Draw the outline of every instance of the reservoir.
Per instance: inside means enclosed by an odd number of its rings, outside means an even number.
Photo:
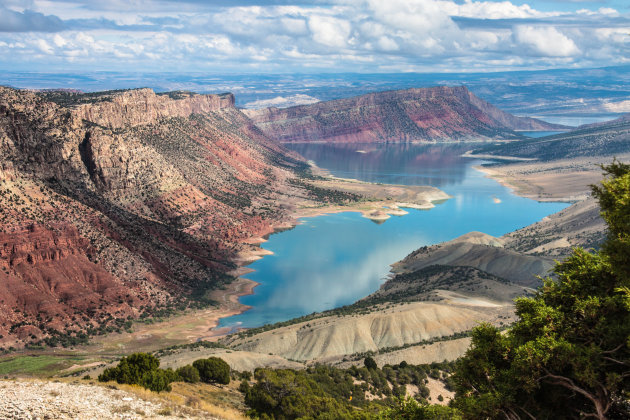
[[[293,229],[272,235],[262,247],[275,253],[251,264],[253,271],[246,277],[259,283],[253,295],[241,297],[241,302],[253,308],[241,314],[221,319],[219,326],[255,327],[349,304],[375,291],[384,282],[392,264],[419,247],[450,240],[471,231],[480,231],[497,237],[533,223],[568,206],[568,203],[541,203],[514,195],[510,190],[473,168],[483,161],[460,157],[471,145],[352,144],[348,145],[317,144],[293,144],[287,146],[335,176],[389,184],[430,185],[441,189],[453,197],[428,210],[405,209],[410,214],[391,218],[379,225],[357,213],[348,212],[301,219],[301,223]]]

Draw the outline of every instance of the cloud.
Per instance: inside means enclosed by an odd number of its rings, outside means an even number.
[[[580,51],[572,39],[560,32],[555,28],[551,26],[545,27],[517,26],[515,29],[515,37],[517,42],[526,47],[535,54],[550,57],[568,57],[580,54]]]
[[[495,2],[493,1],[476,1],[466,0],[463,4],[447,1],[439,1],[440,7],[450,16],[485,19],[508,19],[557,16],[562,13],[556,12],[541,12],[534,9],[527,4],[520,5],[516,5],[508,1]]]
[[[25,10],[21,12],[14,11],[0,6],[0,32],[56,32],[65,29],[63,21],[55,16],[47,15],[29,10]]]
[[[314,41],[330,47],[342,48],[347,46],[351,28],[349,21],[327,16],[315,15],[309,18],[308,23],[308,27],[311,32]]]
[[[160,68],[175,71],[251,71],[274,72],[310,71],[379,71],[500,70],[510,68],[535,68],[569,64],[573,66],[608,65],[623,62],[628,52],[628,32],[630,16],[620,14],[610,7],[581,11],[585,4],[577,5],[574,12],[537,10],[534,3],[516,4],[509,1],[437,0],[297,0],[259,1],[249,0],[225,1],[113,0],[109,2],[94,2],[86,0],[65,0],[61,2],[46,0],[6,0],[0,8],[0,53],[12,56],[12,62],[3,64],[13,69],[35,65],[47,69],[52,65],[64,69],[68,64],[102,70],[123,68],[137,70]]]
[[[258,100],[250,102],[245,104],[244,107],[250,109],[258,109],[270,107],[285,108],[298,105],[302,105],[311,104],[319,102],[319,99],[308,95],[302,94],[296,94],[288,96],[284,97],[280,96],[274,98],[262,100]]]

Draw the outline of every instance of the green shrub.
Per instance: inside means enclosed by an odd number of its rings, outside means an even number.
[[[220,358],[215,357],[211,357],[207,359],[200,359],[193,362],[193,367],[198,370],[201,381],[207,383],[229,384],[230,380],[230,368],[228,364]]]
[[[188,383],[196,383],[200,381],[200,377],[199,372],[194,366],[190,365],[186,365],[181,367],[176,370],[177,375],[179,378],[181,380]]]
[[[145,353],[135,353],[127,357],[123,357],[116,367],[106,369],[97,379],[102,382],[111,381],[115,381],[121,384],[140,384],[143,376],[146,373],[158,369],[160,364],[159,359],[152,355]]]
[[[169,374],[169,370],[156,369],[145,373],[142,378],[140,385],[152,391],[158,392],[165,391],[171,391],[170,383],[174,380],[174,375]],[[171,369],[170,372],[174,373]]]
[[[364,363],[365,367],[371,370],[373,369],[377,369],[378,367],[376,361],[371,357],[369,356],[364,359]]]
[[[158,392],[171,390],[170,383],[177,380],[177,374],[171,368],[164,370],[159,368],[160,360],[154,356],[146,353],[135,353],[127,357],[123,357],[117,366],[106,369],[97,379],[102,382],[115,381],[120,384],[136,384],[148,389]]]
[[[410,397],[405,398],[398,398],[394,406],[379,413],[379,420],[429,420],[462,420],[463,418],[459,411],[450,407],[437,405],[429,405],[425,403],[419,403]]]

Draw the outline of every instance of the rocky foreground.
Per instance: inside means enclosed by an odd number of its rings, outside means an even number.
[[[213,419],[217,418],[193,409],[185,407],[177,407],[161,402],[141,398],[129,392],[96,385],[30,380],[22,380],[8,381],[0,381],[0,419],[28,420],[35,419],[45,420],[80,419],[150,419],[154,418],[165,419]]]

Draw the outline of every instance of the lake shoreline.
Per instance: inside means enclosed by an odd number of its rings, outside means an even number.
[[[243,305],[242,311],[235,313],[231,311],[216,319],[215,330],[224,330],[225,327],[219,327],[220,319],[230,317],[247,311],[250,307],[240,303],[239,298],[253,294],[255,287],[260,284],[244,277],[255,270],[247,266],[267,255],[273,255],[272,251],[262,248],[262,244],[267,241],[268,235],[278,232],[289,230],[300,224],[302,219],[338,213],[351,212],[359,213],[364,217],[377,223],[383,222],[393,216],[403,216],[409,213],[401,208],[409,208],[423,210],[429,210],[434,207],[434,202],[440,202],[453,198],[437,188],[426,186],[412,186],[374,183],[344,178],[338,178],[313,164],[311,166],[315,174],[324,177],[327,187],[337,187],[348,192],[355,191],[367,192],[377,196],[383,195],[383,192],[398,192],[398,198],[411,198],[408,203],[393,199],[367,202],[363,201],[354,204],[314,206],[293,209],[289,216],[291,220],[276,223],[272,225],[273,231],[264,236],[253,236],[247,239],[244,243],[255,246],[242,249],[233,261],[237,264],[237,268],[229,273],[237,277],[236,281],[243,280],[252,283],[251,288],[241,293],[235,293],[231,291],[219,297],[224,300],[228,299]],[[213,341],[234,331],[219,335],[213,335]]]
[[[546,162],[530,162],[506,163],[490,166],[474,166],[475,169],[484,173],[504,186],[512,190],[516,195],[542,202],[566,202],[573,203],[583,201],[591,196],[591,185],[598,184],[603,178],[602,171],[599,165],[606,165],[612,163],[612,157],[594,157],[590,158],[565,159]],[[623,161],[630,160],[630,154],[617,155],[617,159]]]
[[[415,205],[411,203],[402,203],[394,200],[346,205],[311,207],[296,209],[292,212],[292,222],[289,227],[285,222],[279,226],[280,230],[294,227],[299,224],[301,219],[329,214],[348,212],[355,212],[376,222],[383,222],[391,217],[391,215],[401,216],[408,213],[401,208],[429,209],[433,207],[432,201],[438,201],[443,197],[433,197],[428,205]],[[472,166],[473,169],[485,174],[490,178],[507,188],[516,196],[528,198],[541,202],[549,201],[556,202],[575,202],[577,197],[561,197],[543,198],[525,193],[523,189],[518,189],[516,182],[507,182],[501,171],[496,168],[492,170],[479,166]],[[369,186],[382,188],[383,186],[408,188],[411,186],[402,186],[398,185],[373,183],[344,178],[335,177],[327,171],[313,165],[315,174],[326,177],[326,182],[332,182],[347,187],[348,184]],[[256,243],[263,252],[257,253],[247,260],[246,265],[261,258],[266,254],[272,253],[259,246],[267,240],[263,238],[257,238]],[[502,200],[492,197],[494,203],[500,204]],[[250,268],[247,272],[251,272]]]
[[[183,341],[191,343],[200,340],[214,341],[242,329],[231,327],[219,327],[221,319],[244,313],[251,307],[241,303],[240,298],[255,293],[255,288],[260,284],[245,277],[254,270],[247,266],[253,262],[274,253],[260,246],[267,241],[268,235],[290,229],[300,224],[302,219],[330,214],[349,212],[360,213],[364,217],[372,216],[377,222],[384,214],[388,219],[392,215],[402,216],[399,209],[405,207],[416,208],[413,203],[406,203],[394,200],[381,200],[345,205],[314,206],[292,209],[289,215],[290,219],[281,221],[272,225],[272,231],[263,236],[253,236],[244,241],[245,246],[234,260],[238,267],[229,273],[237,278],[223,290],[212,291],[212,298],[220,303],[220,307],[209,310],[193,311],[165,321],[177,324],[179,319],[196,318],[198,323],[202,323],[204,327],[193,334],[189,334]],[[478,166],[472,167],[511,190],[515,195],[539,201],[579,201],[583,196],[560,196],[547,187],[555,178],[553,174],[545,174],[547,183],[536,187],[534,193],[531,186],[531,167],[515,165],[503,165],[490,168]],[[317,167],[318,174],[325,175],[324,183],[328,187],[336,186],[352,190],[358,187],[376,190],[391,188],[399,188],[417,193],[424,193],[417,208],[429,209],[433,206],[432,202],[452,198],[437,188],[373,183],[335,177]],[[138,334],[142,336],[150,334],[151,328],[139,327]]]

